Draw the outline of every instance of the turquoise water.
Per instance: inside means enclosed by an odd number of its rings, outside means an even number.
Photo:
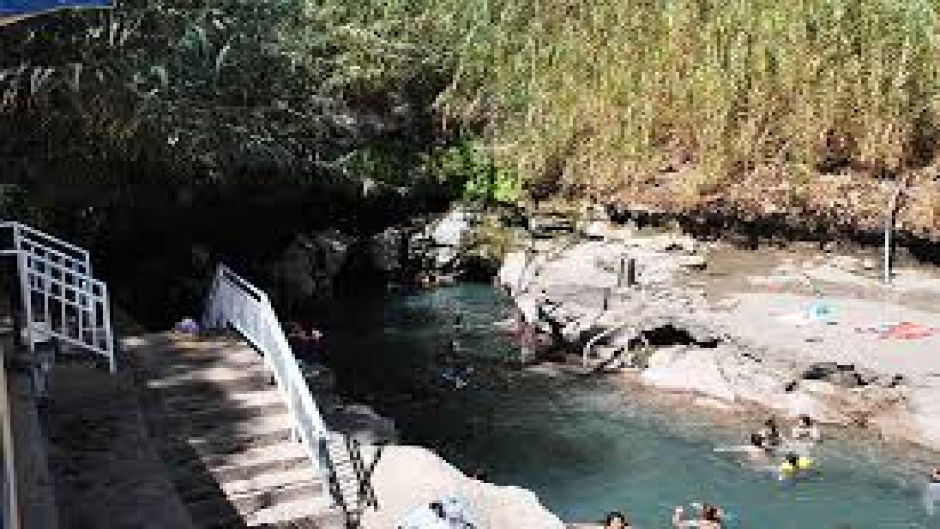
[[[902,458],[871,448],[871,443],[832,440],[823,444],[816,455],[822,473],[815,479],[786,488],[768,473],[747,468],[729,454],[715,453],[714,446],[743,439],[746,430],[720,429],[706,419],[666,413],[635,402],[609,378],[556,378],[523,372],[512,365],[518,354],[515,344],[492,325],[510,314],[506,304],[489,285],[465,285],[411,294],[390,294],[383,299],[335,304],[319,314],[318,322],[328,333],[328,352],[342,387],[395,419],[405,441],[432,447],[463,470],[485,469],[488,481],[522,486],[536,492],[544,504],[567,521],[593,521],[609,510],[625,510],[640,528],[667,527],[673,505],[699,501],[718,503],[735,517],[730,527],[773,529],[834,529],[846,524],[853,529],[940,528],[940,519],[927,519],[921,501],[923,464],[919,456]],[[453,323],[456,312],[462,316],[461,355],[474,369],[468,387],[460,391],[440,387],[437,364],[442,345],[456,334]]]

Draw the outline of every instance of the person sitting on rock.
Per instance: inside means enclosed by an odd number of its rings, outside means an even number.
[[[809,441],[818,442],[821,438],[820,430],[811,417],[807,415],[799,415],[798,424],[792,428],[791,434],[792,440]]]

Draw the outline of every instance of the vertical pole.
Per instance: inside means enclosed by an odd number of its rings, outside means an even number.
[[[622,287],[626,271],[626,260],[625,256],[621,256],[619,261],[619,265],[617,279],[617,286],[618,288]]]
[[[609,305],[611,290],[609,287],[605,287],[603,295],[603,299],[602,310],[606,312],[609,308]]]
[[[891,280],[891,243],[895,212],[899,195],[901,191],[900,186],[891,196],[885,216],[884,247],[883,265],[884,279],[884,284],[889,284]]]
[[[891,215],[890,210],[886,216],[884,231],[884,241],[883,264],[883,279],[885,284],[890,284],[891,268],[891,234],[892,228]]]
[[[627,264],[627,286],[633,286],[637,284],[636,271],[636,262],[635,258],[629,258]]]
[[[101,300],[103,317],[104,335],[106,341],[105,348],[109,362],[109,369],[111,373],[116,373],[116,365],[114,339],[112,331],[112,326],[110,316],[109,298],[106,285],[102,284],[102,296]]]
[[[24,324],[26,344],[31,356],[34,353],[35,345],[33,338],[33,321],[31,292],[29,283],[30,279],[30,273],[28,267],[28,255],[19,252],[18,257],[19,276],[24,313]]]

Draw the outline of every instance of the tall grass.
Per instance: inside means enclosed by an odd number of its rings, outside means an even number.
[[[429,0],[423,29],[456,71],[454,83],[438,102],[445,113],[486,125],[486,139],[497,156],[532,179],[556,171],[571,183],[627,185],[668,165],[685,164],[697,170],[689,189],[696,192],[734,183],[737,176],[757,167],[771,167],[796,179],[849,166],[887,174],[928,162],[934,155],[938,46],[936,32],[940,2],[931,0]]]

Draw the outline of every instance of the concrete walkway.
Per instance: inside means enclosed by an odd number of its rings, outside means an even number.
[[[55,372],[54,393],[46,411],[46,421],[50,463],[54,477],[60,524],[63,529],[195,529],[186,509],[180,501],[158,455],[139,409],[133,380],[127,371],[112,375],[96,366],[75,362],[60,362]]]

